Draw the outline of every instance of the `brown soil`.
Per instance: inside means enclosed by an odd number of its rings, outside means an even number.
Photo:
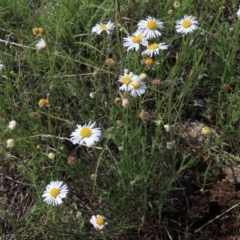
[[[226,180],[225,181],[226,175],[219,174],[217,181],[204,190],[197,185],[196,172],[188,170],[184,175],[184,176],[178,183],[183,189],[182,194],[176,196],[174,192],[172,196],[172,209],[164,214],[164,223],[168,237],[168,239],[180,239],[189,240],[193,239],[204,240],[214,239],[218,240],[240,240],[240,217],[239,212],[240,208],[239,195],[238,191],[240,187],[236,184],[233,184]]]

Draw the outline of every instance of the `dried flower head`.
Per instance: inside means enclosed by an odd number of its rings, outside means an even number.
[[[108,58],[108,60],[107,58],[105,62],[106,64],[106,65],[110,66],[114,66],[115,64],[115,60],[112,58]]]
[[[118,105],[122,103],[122,99],[118,97],[116,98],[115,98],[114,102],[117,106]]]
[[[77,158],[74,156],[69,156],[68,159],[68,164],[72,165],[73,164],[75,163]]]
[[[152,84],[157,86],[161,84],[161,80],[159,79],[154,79],[153,81],[152,79]]]
[[[40,35],[43,35],[45,33],[45,29],[41,27],[37,29],[39,30],[38,31]]]
[[[42,107],[46,105],[47,104],[47,100],[45,99],[40,99],[38,103],[39,107]]]
[[[36,27],[32,29],[32,33],[35,35],[38,35],[39,33],[39,28],[36,28]]]
[[[139,115],[140,119],[143,120],[149,120],[151,117],[149,113],[149,112],[142,110]]]

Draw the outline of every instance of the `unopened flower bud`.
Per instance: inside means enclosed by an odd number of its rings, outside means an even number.
[[[126,108],[129,106],[129,100],[127,99],[123,99],[122,102],[122,106]]]
[[[7,143],[7,148],[13,148],[15,145],[15,140],[13,139],[9,139],[5,142]]]
[[[12,130],[14,130],[16,128],[17,124],[15,120],[13,120],[9,122],[8,128]]]
[[[164,128],[166,132],[169,132],[171,128],[172,127],[168,124],[164,125]]]
[[[49,155],[47,155],[49,159],[54,160],[55,156],[55,154],[51,152],[49,153],[47,154]]]
[[[203,135],[209,135],[211,133],[211,129],[208,127],[206,126],[202,128],[201,133]]]
[[[140,76],[140,80],[146,80],[148,76],[147,75],[146,73],[141,73],[143,74],[140,74],[139,78]]]
[[[117,105],[122,103],[122,99],[118,97],[114,99],[114,103],[117,104]]]

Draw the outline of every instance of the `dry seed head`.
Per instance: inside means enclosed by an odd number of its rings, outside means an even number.
[[[38,103],[39,107],[42,107],[46,105],[47,104],[47,100],[45,99],[40,99]]]
[[[38,35],[39,33],[39,28],[34,28],[33,27],[32,32],[34,35]]]
[[[122,99],[118,97],[116,99],[115,97],[114,103],[117,104],[117,105],[122,103]]]
[[[169,9],[167,13],[170,15],[174,14],[173,13],[173,10],[171,9]]]
[[[140,114],[139,115],[140,119],[143,120],[149,120],[150,119],[150,115],[149,112],[142,110]]]
[[[41,35],[45,33],[45,29],[41,27],[39,28],[38,29],[40,35]]]
[[[152,84],[155,85],[160,85],[161,83],[162,82],[158,79],[154,79],[153,81],[152,79]]]
[[[228,91],[230,89],[230,85],[226,83],[225,82],[222,86],[223,90]]]
[[[106,64],[106,65],[110,66],[114,66],[115,64],[115,62],[113,58],[108,58],[108,60],[107,58],[105,62]]]
[[[73,164],[76,162],[76,157],[72,156],[69,156],[68,159],[68,164],[72,165]]]

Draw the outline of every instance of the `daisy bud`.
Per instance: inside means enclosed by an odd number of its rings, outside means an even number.
[[[117,120],[116,123],[116,124],[118,127],[122,126],[122,121],[121,120]]]
[[[146,80],[147,78],[147,74],[145,73],[141,73],[143,74],[140,74],[139,78],[140,76],[140,80]]]
[[[176,1],[174,3],[174,8],[179,8],[181,6],[180,2]]]
[[[203,135],[209,135],[211,132],[210,128],[206,126],[202,128],[201,133]]]
[[[167,149],[171,150],[173,147],[173,143],[171,142],[167,142],[166,146],[167,148]]]
[[[14,130],[16,128],[17,124],[15,120],[13,120],[9,122],[8,128],[12,130]]]
[[[40,27],[39,29],[38,27],[38,31],[40,35],[44,34],[45,33],[45,29]]]
[[[49,159],[54,160],[55,156],[55,154],[51,152],[49,153],[47,154],[49,155],[47,155]]]
[[[90,177],[90,178],[93,182],[96,178],[98,176],[95,174],[91,174]]]
[[[119,151],[123,151],[124,149],[124,147],[123,146],[119,146],[118,149]]]
[[[164,128],[166,132],[169,132],[171,127],[169,124],[165,124],[167,125],[164,125]]]
[[[114,66],[115,64],[115,63],[114,59],[110,58],[108,58],[108,60],[107,58],[105,62],[106,64],[106,65],[110,66]]]
[[[122,106],[126,108],[129,106],[129,100],[127,99],[123,99],[122,102]]]
[[[116,99],[115,97],[114,103],[117,105],[122,103],[122,99],[118,97]]]
[[[92,92],[88,95],[92,98],[94,98],[95,93]]]
[[[128,69],[124,69],[124,73],[127,74],[129,73],[129,70]]]
[[[139,115],[140,119],[145,120],[149,120],[150,119],[150,115],[149,112],[145,111],[142,110],[140,114]]]
[[[7,148],[13,148],[15,145],[15,140],[13,139],[9,139],[5,142],[7,143]]]
[[[34,35],[38,35],[39,33],[39,29],[38,28],[34,28],[33,27],[32,32]]]
[[[156,120],[155,122],[157,126],[160,126],[162,122],[162,120]]]

